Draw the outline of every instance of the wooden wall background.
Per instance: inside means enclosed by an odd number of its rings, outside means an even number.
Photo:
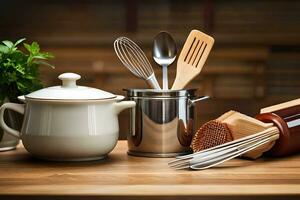
[[[161,30],[166,30],[173,34],[180,49],[190,30],[198,29],[213,35],[217,41],[203,71],[188,87],[199,88],[199,94],[211,95],[212,99],[198,104],[199,125],[210,119],[215,118],[227,110],[234,109],[250,115],[256,115],[261,107],[299,97],[300,53],[300,1],[290,0],[255,0],[249,1],[227,0],[116,0],[22,0],[2,0],[0,4],[0,39],[15,39],[25,37],[30,41],[35,40],[41,43],[42,48],[55,54],[56,58],[52,63],[57,66],[55,70],[44,67],[40,70],[45,86],[59,84],[57,77],[61,72],[72,71],[82,75],[81,84],[100,88],[118,94],[123,94],[122,88],[146,88],[144,82],[133,76],[118,60],[113,50],[112,43],[119,36],[127,36],[136,41],[146,52],[151,61],[152,38]],[[123,139],[128,128],[128,112],[124,111],[120,116],[121,139]],[[174,80],[176,65],[170,66],[170,79]],[[160,68],[153,63],[156,73],[161,77]]]

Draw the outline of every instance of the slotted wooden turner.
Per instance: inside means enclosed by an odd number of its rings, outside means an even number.
[[[177,68],[176,77],[171,90],[179,90],[184,88],[194,77],[200,73],[209,54],[211,50],[214,43],[214,39],[210,36],[200,31],[196,30],[192,30],[189,35],[184,45],[177,62]]]

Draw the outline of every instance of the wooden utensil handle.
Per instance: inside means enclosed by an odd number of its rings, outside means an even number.
[[[184,88],[189,82],[189,80],[183,77],[178,78],[176,77],[171,89],[172,90],[180,90]]]

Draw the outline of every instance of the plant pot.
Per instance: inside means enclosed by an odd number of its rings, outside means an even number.
[[[15,149],[16,147],[19,143],[19,139],[7,133],[0,128],[0,151],[6,151]],[[4,114],[4,118],[6,123],[11,127],[18,130],[21,130],[22,125],[23,117],[22,115],[14,111],[10,110],[6,110]]]

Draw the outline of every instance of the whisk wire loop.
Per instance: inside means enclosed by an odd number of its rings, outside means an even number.
[[[161,89],[154,74],[153,68],[152,67],[144,52],[142,50],[138,45],[128,38],[124,37],[120,37],[115,40],[114,45],[114,49],[117,55],[120,60],[134,75],[143,79],[153,88],[156,89]]]

